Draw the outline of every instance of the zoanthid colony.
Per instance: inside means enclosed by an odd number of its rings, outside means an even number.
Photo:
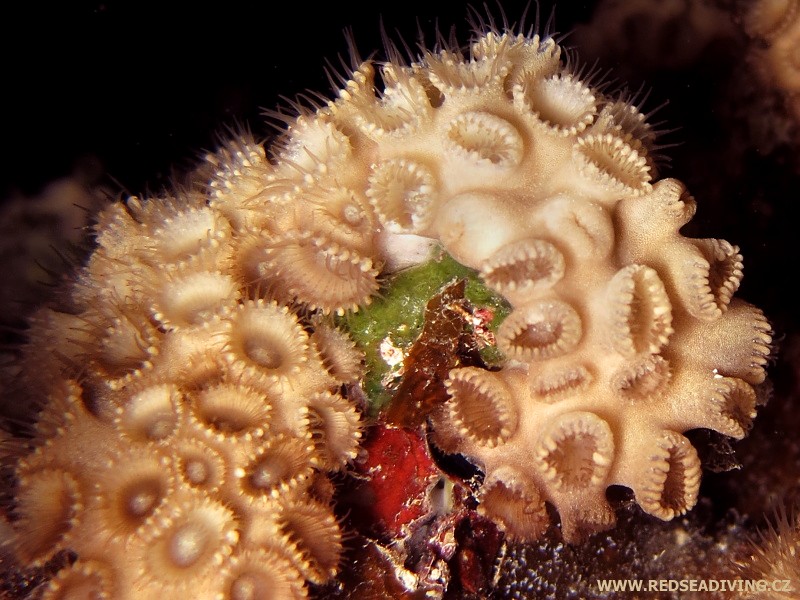
[[[679,181],[656,179],[656,135],[643,114],[624,97],[607,96],[567,60],[554,38],[492,30],[476,38],[465,53],[453,47],[427,51],[414,62],[363,63],[355,70],[334,101],[294,118],[268,153],[248,135],[228,142],[198,171],[212,173],[205,185],[167,197],[130,198],[101,212],[96,228],[96,249],[58,302],[35,313],[17,376],[19,395],[36,416],[29,436],[6,439],[5,460],[14,466],[13,549],[22,564],[40,564],[67,548],[79,557],[48,584],[44,599],[90,590],[100,598],[152,598],[188,593],[198,598],[306,597],[306,582],[323,583],[337,574],[344,534],[333,513],[327,474],[341,470],[357,456],[364,419],[350,395],[364,376],[362,352],[348,336],[346,314],[366,307],[394,273],[444,252],[473,271],[512,308],[495,333],[502,358],[495,369],[452,368],[445,383],[449,399],[433,417],[434,442],[447,452],[461,453],[485,472],[479,508],[514,538],[535,539],[548,524],[545,502],[556,507],[569,542],[615,523],[605,492],[608,485],[628,486],[644,511],[668,520],[694,506],[702,473],[697,453],[682,432],[703,426],[738,439],[745,436],[756,409],[754,386],[762,382],[771,341],[769,324],[758,309],[733,297],[743,273],[739,248],[721,240],[685,238],[678,230],[693,217],[695,202]]]

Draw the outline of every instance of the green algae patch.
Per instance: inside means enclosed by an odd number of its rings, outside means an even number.
[[[475,310],[486,310],[492,318],[485,326],[492,334],[512,309],[506,301],[483,284],[475,271],[457,262],[443,251],[437,257],[424,264],[400,272],[387,279],[379,295],[370,305],[339,319],[339,324],[348,330],[352,338],[365,353],[367,370],[364,388],[370,400],[370,415],[374,416],[388,404],[401,383],[403,358],[422,331],[425,319],[425,309],[428,301],[448,285],[462,278],[466,283],[464,295]],[[481,356],[488,365],[498,364],[503,356],[494,345],[486,345],[480,351]]]

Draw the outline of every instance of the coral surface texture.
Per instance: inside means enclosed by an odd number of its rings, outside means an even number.
[[[474,273],[511,308],[494,333],[500,358],[492,367],[456,366],[445,377],[447,400],[431,414],[432,440],[444,453],[462,455],[485,474],[477,508],[513,539],[535,541],[551,523],[546,504],[556,508],[564,538],[571,543],[613,526],[616,517],[605,496],[608,486],[627,486],[643,511],[667,521],[695,506],[702,472],[697,452],[683,433],[701,427],[742,439],[751,425],[771,345],[770,325],[758,309],[733,297],[743,276],[740,249],[724,240],[685,238],[679,231],[694,215],[695,202],[680,181],[657,178],[657,134],[628,96],[606,94],[550,37],[492,30],[476,38],[467,50],[441,46],[406,63],[392,50],[387,64],[362,63],[346,80],[336,99],[292,118],[268,151],[245,134],[222,145],[196,172],[202,183],[167,196],[117,202],[99,214],[95,230],[96,248],[58,301],[35,312],[17,374],[17,399],[34,414],[30,430],[6,435],[3,457],[13,473],[12,548],[22,565],[42,565],[64,550],[78,556],[47,583],[43,597],[250,599],[307,597],[310,585],[330,582],[339,569],[346,532],[334,513],[330,474],[344,470],[358,455],[365,419],[360,389],[365,373],[363,351],[348,334],[348,317],[369,305],[398,272],[447,255]]]

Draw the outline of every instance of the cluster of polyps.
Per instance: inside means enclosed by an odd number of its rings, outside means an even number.
[[[6,440],[17,456],[13,546],[23,564],[40,564],[65,548],[76,552],[79,560],[52,579],[43,597],[54,598],[91,592],[94,597],[121,598],[195,595],[204,598],[306,597],[305,581],[324,583],[337,572],[341,551],[341,530],[330,505],[332,489],[324,474],[339,470],[356,456],[361,426],[359,414],[343,393],[362,377],[362,357],[348,337],[321,316],[295,314],[286,304],[258,294],[258,284],[244,275],[251,264],[242,259],[255,231],[235,224],[213,203],[219,195],[213,183],[205,194],[191,192],[177,199],[130,200],[109,208],[98,217],[97,248],[60,305],[36,312],[20,368],[21,395],[40,409],[29,442]],[[230,170],[237,160],[256,169],[267,165],[263,149],[243,142],[220,152]],[[222,167],[214,182],[226,175]]]
[[[481,510],[500,521],[510,534],[533,539],[547,525],[544,502],[556,505],[568,540],[611,525],[614,518],[604,495],[609,484],[629,486],[645,511],[667,520],[695,504],[701,467],[695,450],[681,432],[705,426],[736,438],[744,436],[755,413],[756,397],[752,385],[762,382],[771,339],[768,323],[757,309],[732,299],[743,273],[739,249],[719,239],[687,240],[678,232],[693,216],[694,202],[678,181],[653,182],[653,132],[633,105],[603,96],[562,65],[559,47],[551,40],[490,33],[473,44],[469,58],[451,51],[427,55],[424,61],[407,68],[389,64],[381,72],[386,89],[376,98],[370,66],[362,67],[323,115],[351,134],[351,147],[365,155],[366,192],[382,226],[380,246],[386,261],[402,263],[395,255],[434,239],[458,261],[474,269],[514,307],[496,334],[507,360],[500,371],[454,368],[446,383],[451,398],[434,420],[435,440],[446,450],[464,454],[486,471]]]
[[[168,591],[212,598],[292,597],[306,594],[302,581],[324,582],[336,572],[341,545],[324,473],[340,469],[356,455],[360,421],[344,390],[362,376],[361,358],[344,332],[332,327],[328,315],[359,309],[377,292],[379,274],[423,259],[436,243],[509,300],[514,310],[496,333],[506,360],[500,371],[454,368],[446,383],[451,398],[434,420],[437,444],[468,456],[486,471],[481,508],[513,535],[533,539],[546,526],[545,500],[558,507],[567,538],[611,525],[613,518],[603,492],[612,483],[631,487],[644,510],[668,520],[694,504],[701,472],[696,452],[680,432],[702,426],[741,438],[755,412],[752,385],[761,381],[770,339],[768,324],[757,309],[731,299],[742,275],[739,250],[723,241],[684,239],[677,230],[691,218],[694,203],[674,180],[652,184],[652,131],[634,106],[602,95],[564,65],[554,40],[491,32],[474,43],[468,58],[453,50],[425,54],[417,64],[382,66],[383,90],[376,95],[371,64],[360,66],[335,101],[292,121],[270,160],[252,139],[237,140],[208,158],[209,185],[170,199],[130,200],[100,214],[96,250],[58,307],[42,309],[34,319],[20,374],[26,393],[42,406],[31,441],[11,444],[16,450],[15,548],[23,562],[42,562],[61,549],[74,549],[79,560],[54,578],[46,595],[53,598],[74,586],[117,598],[158,596]]]

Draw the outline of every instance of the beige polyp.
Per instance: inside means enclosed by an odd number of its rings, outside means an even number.
[[[89,411],[83,397],[85,391],[75,381],[63,380],[51,385],[51,392],[48,396],[48,403],[40,414],[40,419],[35,431],[35,435],[27,447],[32,449],[31,453],[19,457],[17,465],[17,474],[21,475],[31,470],[50,467],[65,468],[80,477],[85,473],[93,474],[86,482],[85,495],[90,495],[94,475],[106,462],[108,457],[107,453],[115,447],[119,439],[119,433],[105,421]],[[84,440],[92,440],[93,444],[86,444]]]
[[[678,235],[678,229],[694,211],[694,202],[687,198],[685,202],[679,195],[680,187],[673,185],[656,189],[656,194],[629,202],[624,200],[617,214],[623,215],[621,237],[623,241],[623,259],[650,266],[658,272],[672,298],[673,310],[678,304],[695,319],[712,321],[718,318],[726,309],[742,278],[742,261],[737,248],[722,240],[691,240]],[[670,253],[659,252],[658,246],[669,243],[673,249]],[[628,229],[635,225],[646,227],[645,231]],[[648,216],[644,214],[649,208],[652,213]]]
[[[20,477],[16,492],[16,506],[14,511],[17,519],[14,523],[14,536],[12,540],[12,547],[19,560],[29,564],[42,564],[57,552],[69,547],[70,539],[79,523],[84,507],[84,494],[81,482],[74,473],[78,469],[51,468],[45,467],[24,473]]]
[[[373,209],[363,191],[340,186],[312,188],[301,194],[295,203],[293,228],[312,232],[317,236],[323,237],[341,246],[349,248],[363,256],[375,256],[375,250],[377,219]]]
[[[581,364],[576,365],[553,367],[547,365],[529,365],[529,388],[533,398],[548,403],[553,403],[583,392],[592,384],[594,377],[589,369]]]
[[[650,168],[645,157],[625,140],[608,133],[606,134],[591,134],[578,140],[574,147],[573,157],[580,172],[586,177],[598,183],[602,187],[611,189],[623,195],[634,196],[648,193],[652,190]]]
[[[176,208],[174,214],[154,223],[150,228],[151,247],[146,255],[147,261],[158,268],[167,265],[177,265],[199,259],[212,253],[219,253],[221,246],[225,245],[231,229],[230,225],[226,218],[208,206],[190,207],[184,209]]]
[[[331,471],[340,469],[357,456],[362,426],[358,412],[347,400],[340,395],[326,391],[315,393],[309,397],[307,406],[308,414],[308,430],[313,441],[320,468]]]
[[[480,273],[485,283],[515,303],[513,298],[524,298],[535,292],[550,288],[564,276],[565,265],[563,256],[554,245],[544,240],[530,238],[509,244],[499,249],[482,265]]]
[[[640,219],[650,225],[657,229],[658,234],[663,235],[671,233],[678,233],[679,229],[693,218],[696,212],[697,206],[695,199],[691,196],[682,182],[674,179],[664,179],[654,185],[653,192],[648,198],[648,202],[642,202],[637,206],[640,212],[634,222]]]
[[[509,390],[500,378],[492,372],[473,367],[464,367],[451,370],[445,383],[450,399],[448,404],[450,418],[460,437],[480,446],[492,448],[507,441],[516,433],[518,422],[518,410]]]
[[[109,322],[104,320],[105,327],[98,335],[98,347],[95,359],[97,367],[107,378],[118,381],[119,386],[136,377],[138,373],[151,367],[153,358],[157,355],[158,347],[163,336],[145,314],[135,309],[126,310],[123,306],[118,317]]]
[[[604,493],[596,491],[594,493],[586,494],[577,499],[564,498],[555,503],[558,509],[561,520],[562,536],[567,543],[577,543],[598,532],[606,530],[614,526],[616,519],[614,512],[606,500]]]
[[[764,382],[766,375],[765,371],[772,349],[772,330],[766,318],[759,309],[738,299],[734,299],[723,314],[715,321],[708,322],[700,321],[693,323],[693,327],[678,328],[670,345],[670,350],[683,364],[694,364],[707,372],[714,372],[724,376],[740,378],[752,384]]]
[[[459,194],[444,201],[438,212],[434,227],[438,237],[447,252],[461,263],[471,266],[480,265],[499,249],[523,236],[525,228],[519,222],[515,222],[512,208],[501,195],[481,191]]]
[[[792,582],[788,590],[785,586],[781,591],[769,588],[762,593],[753,596],[754,600],[796,600],[796,582],[800,580],[800,563],[797,559],[797,552],[800,530],[796,510],[790,509],[787,515],[787,508],[781,504],[777,507],[767,525],[762,527],[755,538],[750,540],[748,555],[735,562],[742,571],[742,577],[755,580],[786,581]]]
[[[244,461],[244,466],[238,467],[234,472],[240,497],[249,503],[261,505],[295,490],[309,478],[319,463],[310,434],[305,440],[282,435],[271,437],[268,442],[257,449]]]
[[[743,438],[749,430],[752,421],[756,413],[756,395],[754,389],[743,380],[731,377],[725,377],[713,372],[707,372],[695,365],[689,366],[672,358],[672,373],[666,394],[656,403],[660,407],[658,419],[653,421],[669,429],[680,432],[698,428],[707,428],[737,439]]]
[[[281,533],[287,537],[291,551],[290,559],[309,582],[321,584],[333,577],[337,573],[342,551],[342,533],[338,523],[327,507],[312,501],[299,501],[283,506],[278,521]]]
[[[225,459],[213,442],[200,436],[192,436],[186,432],[178,437],[173,446],[177,471],[184,482],[192,487],[200,489],[211,495],[218,493],[226,481],[228,471]]]
[[[423,85],[412,77],[410,71],[392,64],[383,64],[381,68],[381,78],[384,83],[384,88],[378,100],[378,110],[372,114],[372,124],[376,132],[387,135],[407,135],[419,129],[430,119],[432,108]],[[367,110],[364,114],[369,118],[370,114]]]
[[[153,293],[153,316],[168,330],[202,325],[211,321],[216,317],[224,315],[235,307],[240,295],[238,282],[229,274],[217,271],[196,270],[185,268],[181,268],[173,272],[167,273],[163,281],[159,282]]]
[[[283,495],[280,502],[268,502],[247,505],[246,510],[240,510],[240,543],[243,548],[261,548],[276,552],[283,556],[288,557],[292,552],[290,543],[286,536],[281,533],[278,521],[280,514],[280,506],[285,503],[297,499],[299,494]],[[304,488],[303,493],[307,492]]]
[[[662,433],[649,453],[643,452],[635,468],[638,473],[637,481],[633,486],[637,501],[646,512],[663,520],[670,520],[676,516],[683,514],[695,505],[699,489],[701,474],[700,462],[695,449],[685,437],[675,432],[669,431]]]
[[[625,363],[611,378],[611,389],[614,394],[631,404],[646,402],[653,402],[662,398],[666,392],[670,379],[671,373],[668,361],[661,356],[656,354],[636,357],[633,361]]]
[[[119,578],[110,565],[103,561],[96,559],[79,559],[76,562],[62,569],[47,583],[41,596],[41,600],[113,600],[122,597],[118,588]]]
[[[114,423],[120,432],[137,442],[158,441],[167,441],[177,428],[183,409],[181,392],[175,384],[162,383],[146,387],[131,394],[125,403],[117,408]]]
[[[87,348],[91,347],[91,329],[81,317],[44,307],[33,312],[29,320],[30,328],[27,333],[27,341],[21,349],[21,357],[19,361],[19,376],[15,382],[29,398],[28,402],[37,407],[46,395],[50,384],[61,379],[76,366],[83,363]]]
[[[535,484],[528,478],[511,467],[505,467],[497,470],[481,489],[478,512],[496,522],[509,537],[524,540],[536,539],[544,533],[549,525],[549,518],[543,501]]]
[[[382,226],[392,233],[401,234],[420,234],[426,231],[430,225],[434,214],[434,204],[437,200],[435,176],[424,163],[407,158],[397,158],[377,163],[373,167],[367,183],[366,194]]]
[[[125,202],[127,211],[134,220],[145,227],[144,233],[146,240],[138,244],[135,252],[143,253],[153,247],[153,229],[162,226],[166,227],[167,223],[171,222],[182,213],[188,213],[194,209],[199,209],[205,207],[207,203],[206,196],[194,190],[176,190],[172,193],[168,192],[161,196],[147,198],[136,196],[129,197]]]
[[[245,133],[238,139],[229,140],[215,153],[210,153],[205,156],[206,168],[211,171],[208,184],[209,192],[209,206],[224,215],[236,230],[240,230],[257,220],[257,213],[252,205],[252,199],[266,187],[268,177],[272,171],[272,167],[268,162],[263,147],[255,141],[251,135]]]
[[[237,521],[232,511],[221,503],[198,495],[191,495],[189,499],[174,507],[157,522],[152,524],[143,541],[132,553],[142,567],[138,578],[146,588],[160,589],[168,593],[190,593],[194,583],[205,579],[210,582],[215,579],[215,572],[231,553],[233,547],[238,540]]]
[[[96,222],[94,227],[95,237],[99,253],[113,259],[123,259],[131,254],[131,251],[139,251],[138,245],[142,243],[145,232],[145,228],[142,224],[135,221],[128,209],[128,204],[133,202],[135,198],[130,198],[128,203],[122,202],[114,203],[98,213],[95,218]]]
[[[654,184],[652,192],[644,196],[620,201],[615,208],[617,218],[617,244],[620,254],[620,259],[627,264],[635,263],[645,264],[657,270],[662,278],[671,274],[673,270],[670,265],[671,256],[666,256],[658,250],[668,244],[676,246],[669,254],[681,254],[688,241],[678,235],[679,229],[691,220],[695,213],[696,204],[682,183],[673,179],[664,179]]]
[[[359,381],[363,375],[365,369],[363,352],[357,348],[355,344],[345,332],[338,328],[324,323],[319,319],[314,325],[314,331],[309,337],[325,369],[337,383],[344,384]]]
[[[245,228],[237,236],[232,258],[232,269],[235,277],[248,292],[248,296],[253,299],[263,296],[269,287],[268,282],[263,279],[266,270],[264,266],[269,257],[268,250],[274,235],[267,230],[256,228]]]
[[[59,380],[50,385],[46,395],[46,402],[39,413],[34,434],[34,443],[39,444],[64,434],[65,430],[73,425],[80,417],[89,418],[81,396],[83,392],[82,387],[72,380]]]
[[[694,215],[694,201],[674,179],[653,183],[654,129],[623,99],[608,96],[563,61],[555,40],[493,31],[473,41],[471,57],[455,51],[424,52],[417,63],[383,66],[384,92],[376,92],[372,66],[360,66],[336,100],[289,122],[289,131],[266,152],[247,134],[227,144],[195,172],[190,194],[117,204],[98,216],[97,247],[72,285],[63,288],[58,311],[36,313],[11,403],[43,409],[32,441],[2,441],[19,454],[15,476],[61,469],[86,483],[84,506],[67,536],[80,561],[107,555],[121,583],[119,598],[225,598],[227,576],[273,551],[291,557],[293,568],[274,558],[292,582],[287,594],[304,597],[298,579],[327,583],[339,566],[342,533],[329,503],[335,498],[326,469],[340,469],[356,454],[361,424],[351,399],[360,398],[361,356],[324,315],[360,309],[379,291],[379,277],[428,260],[440,247],[499,291],[514,308],[495,336],[503,356],[491,372],[460,367],[448,376],[450,398],[431,415],[434,441],[447,451],[462,454],[486,473],[481,509],[526,542],[540,534],[546,523],[541,502],[551,503],[560,516],[567,542],[614,524],[605,489],[614,483],[630,486],[646,509],[667,519],[693,504],[700,475],[694,451],[677,432],[705,426],[739,438],[755,412],[752,385],[762,381],[772,342],[769,325],[759,310],[731,299],[741,273],[738,249],[721,241],[686,239],[679,230]],[[237,587],[238,600],[257,594],[265,573],[252,571]],[[166,437],[171,405],[178,426]],[[81,372],[83,389],[65,380]],[[181,401],[157,392],[178,389]]]
[[[173,461],[150,448],[124,449],[118,448],[119,455],[108,459],[101,471],[91,474],[96,486],[87,504],[92,513],[92,520],[101,527],[101,537],[124,539],[139,535],[159,512],[163,512],[169,506],[169,499],[176,486],[176,475]]]
[[[672,322],[672,307],[664,286],[655,270],[643,265],[630,265],[617,272],[611,280],[606,291],[607,298],[609,335],[616,351],[625,356],[631,356],[641,353],[654,353],[659,351],[668,341],[673,331]]]
[[[568,303],[553,299],[535,302],[518,308],[508,316],[497,331],[497,345],[508,357],[523,361],[540,361],[564,355],[573,350],[579,344],[582,334],[582,324],[578,314]]]
[[[709,421],[709,427],[736,439],[741,439],[745,437],[751,426],[752,421],[756,415],[756,394],[752,387],[743,381],[735,378],[721,378],[713,380],[708,400],[711,405],[713,412]]]
[[[369,257],[364,257],[354,250],[340,245],[321,236],[315,236],[310,232],[298,232],[272,239],[265,250],[266,260],[260,265],[261,279],[266,285],[271,296],[281,302],[298,302],[306,305],[309,310],[320,309],[324,314],[335,313],[342,315],[345,311],[358,309],[359,305],[370,304],[372,295],[378,291],[378,270]]]
[[[436,446],[445,452],[450,454],[461,453],[466,454],[465,445],[465,441],[454,424],[450,421],[449,405],[442,406],[431,415],[431,421],[433,428],[432,439]],[[477,461],[483,460],[475,455],[474,460]]]
[[[725,240],[713,239],[702,239],[694,241],[705,256],[710,266],[709,271],[709,286],[717,304],[721,311],[725,310],[739,287],[743,274],[743,268],[742,257],[737,246],[733,246]]]
[[[299,116],[284,135],[273,145],[280,149],[274,175],[269,178],[275,180],[285,179],[291,182],[299,189],[309,186],[318,178],[337,171],[351,156],[352,151],[350,139],[333,124],[324,118],[313,118],[309,116]]]
[[[191,409],[196,419],[205,426],[227,438],[261,438],[269,428],[274,399],[261,390],[248,386],[228,381],[210,386],[191,394]]]
[[[284,306],[259,300],[243,303],[231,317],[226,335],[224,358],[234,376],[246,377],[253,385],[296,379],[305,367],[308,360],[309,341],[308,336],[298,322],[296,317]]]
[[[291,561],[279,552],[271,549],[258,548],[245,551],[231,558],[230,564],[224,574],[223,593],[215,600],[302,600],[307,598],[304,580]]]
[[[176,435],[174,443],[175,447],[174,455],[175,471],[180,483],[187,482],[183,489],[198,488],[202,494],[206,489],[220,489],[221,496],[228,500],[240,497],[241,491],[238,486],[237,469],[243,469],[259,449],[263,447],[268,440],[264,437],[243,436],[237,437],[229,436],[202,424],[190,412],[189,412]],[[191,458],[198,447],[207,450],[199,462]],[[191,467],[194,471],[190,474],[186,468]],[[196,464],[189,464],[184,457]]]
[[[415,132],[430,118],[431,108],[425,88],[419,81],[413,78],[407,69],[391,64],[382,65],[380,70],[385,89],[376,97],[374,77],[374,67],[368,63],[363,63],[354,73],[344,89],[339,92],[340,100],[334,105],[332,112],[336,119],[355,123],[356,127],[368,136],[381,138],[406,136]]]
[[[510,73],[506,83],[506,90],[509,97],[514,84],[519,83],[524,80],[543,79],[552,76],[561,70],[561,48],[551,36],[543,38],[536,34],[529,38],[522,35],[513,36],[509,33],[499,34],[490,32],[473,45],[475,55],[487,55],[499,52],[503,45],[507,45],[507,52],[512,61],[510,68]]]
[[[695,240],[696,250],[689,250],[682,271],[679,276],[684,281],[684,298],[687,304],[687,308],[692,315],[700,319],[711,320],[718,318],[726,309],[733,295],[738,288],[742,277],[742,257],[738,252],[738,247],[732,246],[725,240]]]
[[[242,428],[236,431],[231,430],[218,421],[214,424],[205,422],[194,408],[195,392],[189,392],[186,399],[187,405],[181,427],[176,434],[174,443],[182,439],[200,440],[222,456],[225,464],[225,471],[229,473],[242,464],[247,457],[263,445],[267,436],[265,424]],[[274,405],[270,410],[269,421],[274,421]],[[241,426],[248,417],[244,417],[236,424]],[[241,417],[236,410],[232,418]]]
[[[604,259],[609,256],[615,244],[615,235],[614,226],[606,209],[597,203],[583,200],[565,195],[558,195],[544,201],[540,213],[544,225],[554,238],[560,241],[559,248],[567,249],[576,256],[579,262],[589,259]]]
[[[189,387],[198,387],[221,378],[224,362],[222,354],[225,349],[227,322],[215,320],[201,326],[171,331],[165,335],[159,349],[158,360],[154,362],[149,374],[158,379]]]
[[[480,166],[492,166],[504,169],[510,169],[517,166],[521,163],[525,149],[523,139],[515,126],[504,119],[485,112],[476,111],[459,114],[449,125],[445,133],[448,149],[458,156]]]
[[[505,49],[506,45],[502,42],[494,47],[494,52],[477,56],[471,59],[467,59],[459,53],[445,50],[437,54],[428,52],[425,57],[427,68],[424,75],[437,90],[446,98],[450,95],[464,94],[499,87],[508,72],[510,65]]]
[[[110,318],[117,317],[122,307],[131,306],[141,308],[146,307],[149,301],[147,294],[147,284],[155,278],[152,267],[139,260],[132,255],[126,259],[111,257],[100,248],[89,259],[85,267],[78,273],[73,295],[75,303],[82,308],[93,310]]]
[[[590,488],[603,488],[607,484],[606,477],[614,457],[614,441],[609,425],[599,417],[589,412],[573,412],[560,415],[546,425],[539,437],[533,455],[533,460],[540,475],[556,490],[569,490],[577,493]]]
[[[588,86],[570,74],[557,74],[544,79],[533,77],[523,77],[522,83],[516,83],[512,89],[515,105],[520,112],[528,111],[555,133],[565,137],[574,135],[584,130],[594,119],[597,109],[596,97]]]
[[[623,139],[631,141],[640,151],[649,152],[656,138],[651,125],[646,120],[646,116],[636,107],[621,100],[605,102],[591,127],[591,133],[611,133]]]
[[[251,231],[268,233],[272,235],[282,234],[292,229],[294,221],[292,207],[304,190],[293,182],[285,179],[276,179],[264,184],[262,188],[252,196],[239,201],[240,205],[236,207],[227,207],[230,211],[235,210],[234,214],[227,217],[237,220],[234,229],[234,234],[231,240],[234,251],[244,234]],[[219,211],[223,212],[225,208],[221,207]]]

